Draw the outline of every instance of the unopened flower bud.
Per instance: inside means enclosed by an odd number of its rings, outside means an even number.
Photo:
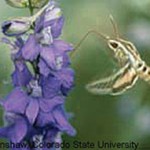
[[[28,0],[5,0],[7,4],[13,7],[22,8],[26,8],[28,4]]]
[[[29,4],[29,0],[5,0],[7,4],[13,7],[20,8],[25,8],[30,7]],[[44,6],[49,0],[31,0],[31,4],[33,8],[40,8]]]
[[[17,36],[22,34],[26,32],[30,29],[31,25],[31,21],[29,19],[21,18],[19,19],[12,19],[14,20],[5,21],[2,25],[2,30],[5,35],[10,36]]]

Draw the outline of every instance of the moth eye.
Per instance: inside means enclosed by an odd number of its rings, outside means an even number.
[[[149,76],[150,75],[150,71],[148,71]]]
[[[118,46],[118,44],[114,42],[111,42],[110,44],[113,48],[117,48]]]

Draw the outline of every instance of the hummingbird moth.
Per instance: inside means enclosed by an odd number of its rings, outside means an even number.
[[[117,95],[121,94],[125,91],[133,86],[139,78],[145,80],[146,82],[150,82],[150,68],[142,59],[139,53],[134,45],[130,42],[121,38],[120,38],[118,30],[117,25],[114,21],[113,17],[111,16],[110,15],[111,24],[112,22],[114,32],[115,34],[115,38],[110,37],[95,31],[95,30],[90,31],[86,34],[77,47],[81,44],[86,37],[91,33],[94,33],[106,40],[108,46],[111,50],[115,59],[116,59],[118,64],[119,64],[120,68],[118,71],[107,77],[106,78],[97,80],[90,83],[86,85],[86,89],[91,93],[98,95],[104,94]]]

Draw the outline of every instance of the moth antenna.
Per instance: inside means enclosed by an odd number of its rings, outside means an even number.
[[[117,24],[114,19],[112,15],[110,14],[109,16],[111,23],[112,24],[114,33],[117,39],[119,39],[120,35],[119,37],[119,32]]]
[[[97,36],[106,40],[109,40],[110,38],[110,37],[103,34],[94,30],[91,30],[87,32],[80,41],[75,47],[73,52],[72,52],[70,56],[73,57],[76,51],[87,38],[91,33],[93,33],[97,35]]]

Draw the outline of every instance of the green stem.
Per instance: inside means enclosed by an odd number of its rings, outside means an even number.
[[[40,71],[38,66],[39,62],[39,55],[38,57],[35,61],[31,62],[30,62],[33,68],[35,75],[35,79],[38,80],[39,78]]]
[[[32,2],[31,0],[28,0],[29,4],[29,9],[31,17],[33,15],[33,11]]]

